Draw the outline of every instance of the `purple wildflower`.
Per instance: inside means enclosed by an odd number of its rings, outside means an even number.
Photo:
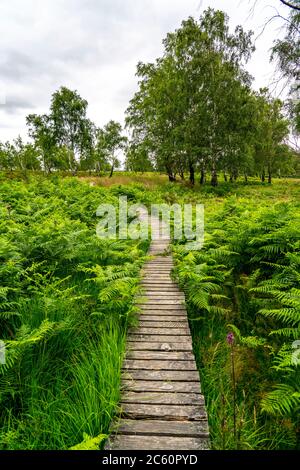
[[[227,335],[226,340],[228,344],[228,345],[232,346],[234,342],[234,334],[231,332],[230,331]]]

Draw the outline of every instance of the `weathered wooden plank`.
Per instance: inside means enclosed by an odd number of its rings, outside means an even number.
[[[166,271],[170,274],[172,269],[174,268],[174,267],[170,265],[163,266],[165,267],[160,268],[156,266],[150,266],[143,270],[142,272],[149,274],[149,270],[150,272],[150,274],[156,273],[156,272],[161,270]]]
[[[166,360],[136,360],[126,359],[123,368],[133,370],[131,369],[154,370],[160,370],[177,371],[181,370],[192,371],[197,370],[196,365],[194,360],[192,361],[184,360],[186,361]]]
[[[121,409],[121,416],[124,417],[124,416],[129,417],[132,419],[145,419],[158,418],[163,420],[167,419],[174,420],[185,420],[198,421],[207,418],[206,411],[204,406],[194,405],[168,405],[164,404],[160,405],[152,404],[139,404],[123,403]]]
[[[163,290],[160,286],[160,288],[156,290],[151,290],[154,288],[152,287],[149,289],[143,289],[139,295],[142,297],[149,298],[153,297],[155,298],[157,297],[170,300],[175,298],[176,299],[180,299],[183,305],[184,305],[185,299],[185,297],[182,293],[178,294],[177,292],[168,290]]]
[[[168,334],[175,335],[188,335],[190,330],[186,327],[176,328],[168,329],[170,328],[156,328],[144,327],[140,327],[136,330],[137,334],[142,334],[151,335],[149,334],[156,335],[164,335]]]
[[[170,287],[154,286],[150,286],[148,287],[143,287],[142,292],[143,293],[144,293],[147,295],[151,294],[155,294],[159,293],[161,295],[176,295],[176,297],[179,293],[179,291],[174,287]],[[185,298],[184,294],[180,292],[180,295],[184,298]]]
[[[140,392],[144,391],[153,392],[161,391],[172,392],[189,392],[200,393],[201,389],[199,381],[193,382],[182,382],[170,381],[166,382],[162,381],[158,381],[130,380],[122,380],[122,388],[123,390]]]
[[[157,298],[164,297],[162,298],[169,297],[176,299],[185,299],[185,294],[177,290],[173,287],[171,291],[170,288],[165,288],[161,285],[157,285],[156,289],[151,286],[147,287],[143,286],[140,293],[137,295],[141,296],[146,294],[144,293],[147,292],[148,296],[151,292],[153,298],[154,297]]]
[[[186,309],[184,305],[159,305],[161,304],[156,305],[154,304],[149,303],[145,304],[139,304],[139,308],[140,308],[143,310],[162,310],[185,311],[186,313]]]
[[[161,273],[159,274],[168,273],[169,275],[170,271],[170,267],[164,266],[166,267],[160,266],[162,267],[157,267],[147,266],[149,267],[145,267],[142,269],[142,273],[152,274]]]
[[[142,283],[141,286],[142,292],[149,290],[156,292],[157,292],[158,289],[163,291],[167,291],[171,288],[172,290],[168,292],[170,292],[174,293],[174,288],[175,288],[173,283],[172,282],[162,283],[158,283],[160,282],[155,283],[151,282],[152,283]]]
[[[164,247],[168,248],[168,247],[170,244],[170,237],[168,238],[166,238],[158,240],[153,239],[151,242],[151,247],[154,248],[159,248]]]
[[[172,334],[168,333],[168,334],[158,336],[154,334],[141,334],[136,332],[138,331],[134,330],[130,335],[128,339],[131,341],[153,342],[156,343],[159,341],[162,343],[168,343],[181,342],[189,345],[191,340],[190,335],[181,335],[173,334],[173,329],[171,332]]]
[[[172,281],[172,278],[170,276],[170,270],[162,272],[154,270],[150,272],[148,271],[147,271],[143,273],[143,279],[147,281],[156,280],[160,279],[163,280],[165,279],[169,281],[171,279]],[[163,277],[160,278],[156,277],[159,275]]]
[[[166,265],[162,267],[154,266],[151,265],[146,268],[144,268],[142,272],[146,272],[151,271],[156,272],[161,270],[166,271],[170,274],[171,270],[175,267],[172,265]]]
[[[204,406],[204,399],[202,395],[196,393],[192,393],[160,392],[148,392],[150,391],[138,392],[129,391],[123,393],[121,403],[125,403],[146,404],[157,404],[180,405],[191,405]]]
[[[167,435],[176,437],[180,436],[185,437],[209,437],[207,421],[195,421],[191,422],[187,421],[174,421],[152,420],[139,420],[121,419],[113,431],[119,434],[161,436]]]
[[[160,268],[153,267],[152,269],[151,267],[151,271],[150,268],[145,271],[144,272],[144,277],[141,279],[146,280],[147,280],[146,274],[148,276],[149,274],[153,275],[158,272],[156,271],[161,271]],[[170,275],[172,267],[168,268],[168,269],[166,273],[164,272],[160,274],[166,274]],[[150,272],[148,271],[150,270]]]
[[[204,438],[188,437],[158,436],[128,435],[122,434],[114,437],[113,441],[107,444],[106,449],[111,450],[117,449],[120,450],[166,450],[164,449],[173,450],[203,450],[208,449],[209,442]]]
[[[162,299],[157,299],[147,298],[145,297],[140,299],[140,301],[136,301],[136,305],[143,307],[147,307],[149,309],[153,308],[157,308],[159,310],[164,309],[162,308],[167,307],[167,309],[171,309],[173,306],[175,311],[176,310],[181,307],[181,308],[185,309],[185,306],[182,300]]]
[[[139,327],[162,328],[180,328],[185,327],[183,328],[188,328],[188,324],[187,320],[180,321],[176,321],[174,318],[175,321],[140,321],[139,323]]]
[[[153,259],[144,264],[144,267],[153,266],[161,267],[164,266],[174,266],[174,264],[172,260],[169,260],[171,259],[167,257],[163,257],[164,259],[160,261],[157,261],[157,258],[162,258],[159,256],[157,256]]]
[[[163,249],[169,248],[170,243],[170,239],[165,238],[167,239],[163,240],[152,240],[151,243],[150,250],[152,247],[153,251],[155,249],[160,250],[158,249],[165,248]]]
[[[164,256],[158,255],[154,257],[153,256],[149,257],[152,258],[146,262],[148,263],[159,264],[163,263],[167,263],[174,264],[174,262],[172,256]]]
[[[162,267],[166,268],[171,269],[174,267],[174,263],[170,262],[167,261],[167,262],[162,261],[158,263],[153,261],[154,262],[150,262],[144,265],[144,268],[148,268],[149,267],[154,268],[152,269],[158,268],[158,269]]]
[[[166,300],[180,300],[182,304],[183,303],[185,302],[185,296],[182,292],[175,290],[175,288],[171,286],[166,286],[166,287],[158,284],[157,286],[150,285],[148,286],[142,286],[142,288],[138,295],[141,296],[145,296],[149,299],[154,299],[155,301]]]
[[[142,294],[138,294],[140,295],[144,294],[144,292],[148,291],[148,295],[151,291],[153,297],[159,297],[163,296],[164,297],[168,296],[176,299],[179,298],[184,300],[186,298],[185,297],[184,293],[178,290],[177,291],[175,287],[172,288],[172,286],[170,291],[170,287],[167,286],[166,288],[162,285],[158,285],[155,287],[151,286],[147,287],[143,286],[141,290]]]
[[[156,269],[155,271],[154,269],[150,271],[152,272],[147,271],[143,273],[142,281],[146,281],[151,280],[151,281],[156,279],[156,274],[160,274],[163,276],[168,278],[168,280],[172,279],[170,275],[170,269],[166,270],[163,270],[167,272],[162,272],[158,273]],[[177,287],[178,289],[178,286]]]
[[[157,251],[160,255],[160,250],[168,250],[169,248],[169,240],[166,240],[160,243],[155,243],[155,241],[152,241],[149,252],[150,254],[152,249],[152,251]]]
[[[147,274],[147,279],[156,278],[171,278],[170,271],[171,270],[166,270],[166,273],[149,272]]]
[[[163,321],[168,322],[170,321],[187,322],[187,318],[186,315],[179,315],[173,318],[172,315],[148,315],[144,313],[145,314],[140,315],[140,321],[143,322]]]
[[[142,281],[140,284],[142,291],[149,289],[147,290],[151,290],[150,289],[155,291],[158,289],[167,290],[171,288],[172,289],[171,292],[174,292],[174,289],[176,289],[176,285],[171,281],[161,281],[161,282],[152,280],[154,281]]]
[[[183,291],[178,290],[178,288],[174,285],[172,281],[161,281],[163,282],[155,281],[146,281],[140,284],[142,294],[143,293],[146,292],[151,292],[156,295],[161,295],[161,294],[165,295],[178,296],[184,298],[185,298],[185,295]]]
[[[199,381],[199,375],[198,371],[176,370],[167,371],[165,370],[141,370],[135,369],[137,370],[124,370],[122,375],[122,379],[126,380],[130,380],[130,379],[134,380],[155,381],[177,381],[186,382],[191,381],[189,382]]]
[[[176,337],[173,342],[169,342],[157,341],[157,336],[155,341],[151,342],[143,341],[131,341],[133,340],[128,341],[128,350],[143,351],[192,351],[192,345],[191,338],[187,337],[187,340],[184,342],[176,342]]]
[[[144,279],[141,283],[141,288],[144,290],[152,290],[155,292],[160,289],[163,291],[170,292],[173,294],[182,294],[184,293],[180,290],[178,288],[173,282],[172,280],[164,281],[161,282],[153,280],[149,281],[145,278]]]
[[[144,265],[143,269],[163,269],[168,269],[170,273],[171,271],[175,267],[173,263],[166,262],[166,263],[161,262],[157,264],[156,264],[152,262],[152,263],[145,265]]]
[[[153,259],[149,261],[145,264],[144,263],[144,267],[153,266],[157,267],[168,266],[172,267],[174,266],[174,262],[168,257],[167,257],[156,255],[156,256],[151,258]]]
[[[142,273],[145,279],[146,278],[153,277],[159,274],[160,275],[165,275],[166,277],[170,277],[170,269],[167,268],[162,270],[154,269],[150,268],[152,269],[143,270]]]
[[[188,360],[190,361],[194,361],[194,356],[192,352],[186,351],[171,351],[167,349],[164,351],[151,351],[147,350],[147,351],[134,350],[131,348],[127,351],[126,358],[129,359],[137,359],[141,360],[145,359],[149,360],[179,360],[184,361]]]
[[[139,323],[140,328],[180,328],[185,327],[183,328],[188,328],[188,322],[185,318],[185,320],[177,321],[176,317],[174,318],[170,317],[168,322],[167,320],[162,321],[156,320],[152,321],[150,320],[146,320],[144,321],[142,317]]]
[[[156,281],[145,281],[140,284],[142,290],[146,290],[146,289],[150,290],[159,288],[160,289],[167,289],[171,288],[174,289],[175,287],[175,286],[172,281],[166,281],[162,282]]]
[[[165,318],[163,317],[169,318],[169,321],[180,319],[184,315],[186,319],[186,312],[181,310],[175,310],[177,311],[169,310],[154,310],[156,311],[150,310],[142,310],[141,309],[139,318],[143,321],[144,316],[147,317],[151,316],[155,316]]]
[[[152,248],[169,247],[170,243],[170,237],[161,238],[159,232],[157,232],[157,235],[159,235],[159,239],[157,239],[153,238],[151,242],[151,246]]]
[[[151,279],[147,278],[143,278],[142,280],[141,278],[141,284],[139,285],[143,286],[147,285],[168,286],[177,287],[173,280],[171,278],[169,279],[161,279],[159,280],[155,278]]]
[[[174,264],[169,262],[165,263],[161,262],[159,263],[150,263],[144,264],[143,268],[142,268],[143,270],[148,269],[169,269],[173,267],[174,265]]]
[[[155,294],[151,293],[152,294],[146,293],[144,293],[139,296],[134,297],[136,298],[137,303],[145,303],[145,299],[149,304],[155,303],[156,304],[165,305],[163,304],[172,305],[184,305],[184,301],[185,301],[184,297],[181,296],[176,294],[174,295],[159,293]]]
[[[160,306],[165,305],[182,305],[184,304],[184,300],[179,298],[180,299],[172,298],[168,298],[147,296],[147,304],[149,305],[154,304],[155,306],[158,302]],[[144,298],[145,300],[145,297],[142,297],[141,300],[141,304]]]
[[[175,322],[178,321],[186,321],[188,324],[188,320],[185,312],[180,310],[177,310],[173,312],[172,310],[158,310],[154,311],[150,310],[143,310],[139,312],[139,318],[141,322],[146,321],[150,321],[149,318],[157,318],[157,321]]]

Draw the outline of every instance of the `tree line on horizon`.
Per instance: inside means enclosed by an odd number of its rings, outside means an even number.
[[[251,31],[246,33],[239,25],[232,34],[229,29],[229,19],[224,12],[208,8],[198,21],[191,17],[181,23],[181,27],[164,38],[164,54],[153,63],[137,65],[138,88],[126,111],[126,127],[130,137],[126,136],[121,124],[111,119],[103,128],[97,127],[87,116],[88,103],[75,91],[62,87],[52,95],[49,113],[41,115],[31,114],[27,116],[26,121],[31,142],[24,143],[20,136],[12,142],[0,143],[0,170],[42,170],[48,173],[59,170],[69,171],[76,175],[77,170],[93,172],[100,175],[108,171],[111,177],[115,169],[120,166],[120,155],[125,154],[125,168],[129,171],[154,171],[165,172],[171,181],[188,177],[191,184],[195,184],[195,175],[200,173],[200,184],[205,183],[208,174],[212,185],[216,186],[221,172],[226,180],[232,181],[242,174],[247,182],[248,176],[257,176],[271,183],[273,175],[293,175],[299,164],[299,153],[289,144],[289,136],[300,132],[300,101],[289,99],[285,103],[271,95],[267,88],[256,91],[252,89],[253,79],[246,70],[245,66],[254,50]],[[292,10],[285,38],[274,42],[271,60],[277,60],[278,66],[284,76],[290,83],[293,90],[298,87],[299,40],[297,34],[300,23],[299,11]]]

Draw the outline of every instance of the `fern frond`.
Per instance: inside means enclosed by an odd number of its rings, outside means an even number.
[[[262,399],[261,403],[261,407],[262,411],[272,415],[277,415],[284,416],[289,415],[296,412],[300,407],[300,392],[296,390],[291,386],[286,384],[277,384],[275,390],[269,393]]]

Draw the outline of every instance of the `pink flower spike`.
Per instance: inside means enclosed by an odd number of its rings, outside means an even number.
[[[226,340],[228,344],[229,345],[233,345],[234,341],[235,337],[234,339],[234,334],[231,332],[230,331],[227,335]]]

